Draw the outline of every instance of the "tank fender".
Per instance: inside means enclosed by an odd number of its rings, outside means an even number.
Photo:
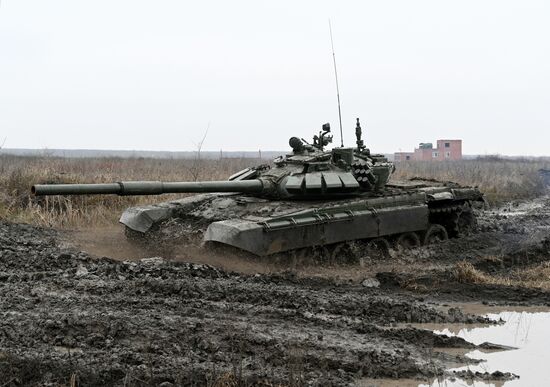
[[[233,194],[202,194],[187,197],[177,200],[145,206],[133,207],[126,209],[120,217],[119,222],[133,230],[144,233],[150,230],[153,225],[174,217],[182,211],[186,211],[216,197],[230,196]]]
[[[259,224],[255,222],[251,222],[238,219],[231,219],[229,220],[214,222],[209,225],[203,237],[203,242],[209,242],[213,241],[236,247],[262,257],[267,254],[285,250],[282,246],[273,251],[269,251],[268,242],[264,236],[263,227]]]
[[[145,207],[135,207],[126,209],[118,221],[131,229],[145,234],[154,224],[170,218],[172,215],[174,209],[160,206],[149,206]]]
[[[443,192],[439,192],[431,194],[428,195],[428,198],[435,201],[446,200],[451,200],[455,199],[455,195],[452,192],[446,191]]]

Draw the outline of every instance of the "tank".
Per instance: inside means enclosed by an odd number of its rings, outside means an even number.
[[[332,141],[329,124],[324,124],[311,143],[297,137],[289,138],[290,152],[273,160],[272,165],[260,165],[244,169],[229,177],[227,181],[175,182],[145,181],[118,182],[106,184],[73,184],[33,185],[32,192],[36,195],[82,195],[105,194],[128,195],[156,195],[170,193],[201,193],[178,200],[151,205],[129,208],[121,215],[120,222],[126,227],[126,235],[146,247],[157,247],[170,242],[222,246],[227,246],[259,256],[273,256],[279,254],[308,254],[330,259],[343,255],[382,254],[391,246],[402,249],[432,243],[469,232],[475,224],[474,206],[484,201],[482,193],[476,188],[464,187],[448,182],[428,181],[416,179],[402,182],[390,180],[396,166],[383,155],[373,154],[364,144],[360,122],[356,119],[356,146],[325,149]]]

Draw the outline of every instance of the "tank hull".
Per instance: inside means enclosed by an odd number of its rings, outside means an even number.
[[[207,194],[188,197],[180,200],[142,207],[130,208],[122,214],[120,221],[128,228],[144,235],[157,232],[169,224],[178,236],[187,235],[184,239],[198,244],[212,242],[233,247],[261,257],[316,246],[324,246],[383,237],[388,238],[409,233],[423,236],[433,223],[443,224],[451,235],[457,226],[460,212],[473,202],[483,200],[481,193],[475,188],[450,187],[444,184],[409,183],[396,184],[386,191],[375,196],[360,196],[350,199],[310,201],[270,200],[239,194]],[[170,232],[164,232],[164,237],[170,239]]]

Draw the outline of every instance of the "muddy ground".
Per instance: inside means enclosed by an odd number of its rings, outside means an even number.
[[[259,262],[223,263],[223,257],[193,259],[193,254],[185,251],[170,257],[118,256],[116,242],[108,258],[69,233],[0,221],[0,386],[50,385],[185,386],[227,386],[248,385],[271,386],[331,385],[338,386],[356,385],[365,378],[404,378],[426,380],[448,373],[447,368],[472,362],[459,351],[450,349],[475,347],[459,338],[447,338],[407,324],[425,322],[491,323],[484,318],[466,313],[452,303],[475,302],[504,305],[550,305],[550,291],[503,284],[477,283],[457,274],[457,264],[465,261],[485,275],[503,278],[513,270],[533,267],[550,259],[550,199],[546,197],[483,213],[479,220],[479,232],[463,238],[413,250],[384,261],[368,261],[365,267],[350,266],[321,268],[314,266],[290,270]],[[508,379],[512,374],[476,375],[480,378]]]

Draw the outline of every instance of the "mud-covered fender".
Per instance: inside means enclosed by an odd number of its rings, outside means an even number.
[[[127,208],[129,209],[124,211],[119,220],[119,222],[135,231],[146,233],[154,224],[170,218],[173,212],[173,209],[165,207],[151,205],[153,206]]]

